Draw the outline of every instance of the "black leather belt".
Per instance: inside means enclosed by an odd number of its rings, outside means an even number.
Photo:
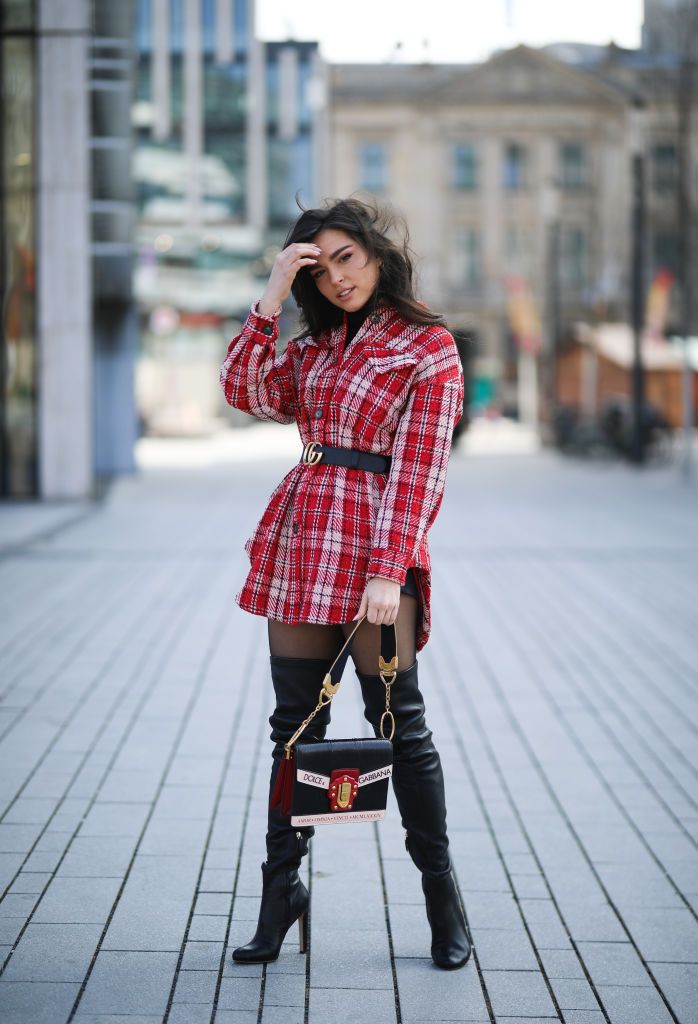
[[[315,465],[320,462],[380,473],[388,473],[392,461],[391,456],[372,453],[357,449],[325,445],[311,440],[305,446],[300,461],[303,465]]]

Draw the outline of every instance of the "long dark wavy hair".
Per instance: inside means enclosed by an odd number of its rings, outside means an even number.
[[[321,208],[305,209],[296,196],[296,201],[303,212],[288,233],[283,247],[300,242],[309,242],[323,229],[342,230],[367,250],[369,258],[376,257],[381,263],[375,294],[369,302],[371,306],[390,305],[410,323],[446,326],[444,318],[430,310],[415,298],[413,255],[409,247],[409,234],[405,221],[387,206],[350,197],[345,199],[327,199]],[[312,267],[306,265],[296,274],[291,291],[300,311],[301,334],[314,336],[342,323],[343,311],[322,295],[311,276]],[[396,242],[389,236],[397,231],[402,237]]]

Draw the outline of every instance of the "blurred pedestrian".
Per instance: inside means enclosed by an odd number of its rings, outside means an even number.
[[[229,404],[261,419],[297,424],[304,447],[302,458],[279,483],[245,547],[251,566],[236,601],[244,610],[267,617],[271,675],[277,702],[270,720],[273,749],[269,792],[273,791],[285,744],[315,705],[323,679],[357,620],[365,616],[354,637],[351,655],[362,690],[366,716],[378,737],[385,693],[377,670],[382,624],[396,626],[398,663],[403,666],[391,688],[391,708],[395,717],[392,782],[410,856],[421,872],[435,963],[444,968],[461,968],[471,952],[450,858],[442,766],[426,721],[416,658],[430,634],[431,569],[427,535],[441,504],[453,431],[463,412],[464,378],[457,347],[443,320],[414,296],[412,260],[405,230],[401,243],[393,238],[397,219],[388,211],[353,198],[302,211],[275,261],[266,288],[230,346],[219,377]],[[309,895],[297,872],[315,828],[296,828],[269,802],[260,916],[253,940],[233,951],[235,962],[257,963],[275,960],[288,929],[299,920],[302,952],[306,948]],[[290,292],[300,309],[302,332],[277,356],[278,318]],[[303,740],[323,740],[329,722],[329,705],[305,730]]]

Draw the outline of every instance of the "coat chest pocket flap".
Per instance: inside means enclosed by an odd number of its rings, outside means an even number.
[[[387,352],[367,355],[366,361],[368,369],[370,391],[376,396],[381,396],[378,403],[383,406],[386,412],[391,409],[397,414],[406,400],[418,360],[415,356],[408,353]]]
[[[409,353],[385,351],[386,352],[374,352],[366,356],[366,361],[372,368],[377,375],[398,373],[406,375],[410,374],[417,363],[417,357]]]

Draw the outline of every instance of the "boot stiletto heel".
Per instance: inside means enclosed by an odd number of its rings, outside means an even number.
[[[307,910],[298,918],[299,930],[299,951],[302,955],[307,952],[308,940],[308,921]]]

